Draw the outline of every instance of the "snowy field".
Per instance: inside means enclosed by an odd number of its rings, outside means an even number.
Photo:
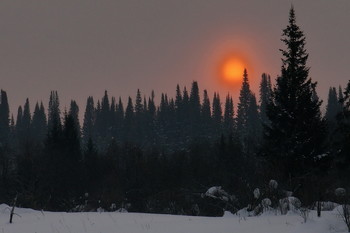
[[[29,209],[15,209],[20,216],[14,216],[14,223],[9,225],[9,211],[8,206],[4,204],[0,206],[0,233],[106,233],[200,233],[289,233],[312,233],[347,232],[345,224],[341,220],[337,210],[327,212],[323,212],[321,218],[317,218],[315,212],[311,211],[307,223],[303,223],[303,219],[298,214],[292,214],[281,216],[276,216],[272,213],[257,217],[251,217],[243,218],[232,214],[226,213],[224,217],[201,217],[162,215],[152,214],[106,212],[104,213],[76,213],[46,212],[36,211]]]

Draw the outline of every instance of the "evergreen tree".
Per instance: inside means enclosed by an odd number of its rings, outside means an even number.
[[[175,104],[175,108],[179,116],[180,111],[181,113],[182,101],[182,97],[181,90],[178,84],[177,83],[176,91]]]
[[[261,121],[263,125],[269,125],[269,121],[268,118],[266,111],[267,111],[267,107],[270,101],[272,90],[270,78],[270,77],[271,76],[264,73],[263,72],[262,77],[260,84],[260,111]]]
[[[120,141],[122,141],[122,137],[126,134],[123,132],[124,118],[124,107],[121,99],[119,96],[119,99],[116,111],[116,131],[117,139]]]
[[[200,102],[199,91],[198,82],[194,81],[192,84],[190,96],[189,102],[191,111],[192,117],[198,121],[198,120],[200,116]]]
[[[134,139],[134,121],[135,116],[133,103],[131,98],[129,95],[127,106],[125,110],[124,129],[125,127],[124,131],[126,135],[125,139],[128,141],[133,141]]]
[[[112,139],[113,139],[117,137],[117,106],[115,97],[112,97],[111,100],[110,110],[111,120],[110,124],[111,129],[111,133]]]
[[[189,114],[191,131],[191,136],[192,138],[196,138],[200,135],[199,131],[200,127],[200,118],[201,108],[199,92],[198,82],[194,81],[192,84],[189,102]]]
[[[339,92],[339,98],[341,98],[341,103],[342,109],[337,117],[338,128],[337,128],[333,146],[333,150],[335,151],[336,159],[336,170],[338,174],[337,181],[337,185],[341,185],[343,187],[348,187],[350,184],[348,177],[350,170],[350,110],[350,79],[344,92],[344,94],[340,87]]]
[[[207,138],[211,136],[212,126],[211,110],[210,101],[208,95],[207,90],[204,90],[203,95],[203,100],[201,108],[201,135],[202,135]]]
[[[57,92],[58,91],[51,91],[49,103],[48,114],[48,130],[49,134],[54,134],[51,136],[55,137],[59,134],[62,129],[62,126],[61,122],[59,104],[59,98]]]
[[[31,138],[30,127],[31,129],[31,118],[30,107],[28,97],[24,105],[23,114],[22,122],[22,126],[24,130],[24,135],[29,138]]]
[[[143,111],[142,99],[140,90],[138,88],[137,92],[135,104],[135,115],[137,118],[141,116]]]
[[[109,143],[112,138],[113,132],[112,128],[113,116],[110,107],[111,107],[108,94],[106,90],[105,89],[104,95],[102,98],[101,102],[99,101],[98,100],[97,107],[95,112],[95,116],[94,133],[95,134],[94,138],[99,151],[105,151],[107,148]]]
[[[184,120],[184,124],[187,125],[188,123],[189,104],[189,97],[188,92],[186,88],[187,87],[184,87],[182,99],[182,115],[183,119],[181,120]]]
[[[39,107],[39,103],[37,102],[35,106],[35,108],[32,121],[32,128],[33,136],[36,142],[38,143],[42,143],[46,136],[47,132],[47,126],[45,110],[42,101]]]
[[[107,91],[105,91],[105,93],[102,99],[101,104],[101,111],[99,115],[98,116],[97,122],[98,128],[98,134],[104,142],[105,139],[106,140],[107,137],[109,137],[108,141],[109,140],[111,135],[110,129],[111,121],[110,108],[109,99]]]
[[[138,89],[137,91],[135,103],[135,128],[136,128],[134,137],[135,136],[134,140],[139,144],[141,143],[144,133],[144,111],[144,107],[142,103],[142,99],[140,90]]]
[[[224,119],[223,124],[224,122],[224,132],[229,136],[233,134],[234,126],[234,109],[232,97],[228,94],[226,97],[225,104]]]
[[[223,116],[222,117],[222,113],[221,102],[220,97],[218,93],[214,93],[213,100],[212,110],[213,126],[213,132],[214,137],[219,137],[221,133]]]
[[[249,148],[250,151],[254,151],[254,149],[258,147],[261,142],[262,136],[262,127],[260,115],[258,111],[258,108],[256,98],[254,94],[251,94],[250,96],[248,112],[247,117],[247,126],[248,140],[247,144],[249,144],[248,148]]]
[[[339,86],[338,97],[339,107],[339,111],[342,111],[344,106],[343,103],[344,102],[343,99],[344,98],[343,95],[343,91],[341,86]]]
[[[9,106],[8,101],[7,94],[5,91],[1,90],[0,97],[0,147],[5,145],[8,143],[8,139],[10,130],[10,125],[9,127],[10,119]]]
[[[325,118],[326,118],[330,127],[333,128],[331,125],[335,126],[334,125],[336,121],[336,117],[341,110],[340,105],[340,101],[339,103],[337,92],[335,87],[330,87],[329,90],[328,96],[328,100],[326,108]]]
[[[152,91],[151,95],[152,96],[148,98],[148,102],[146,114],[146,124],[145,122],[146,128],[146,142],[147,142],[150,144],[148,145],[153,147],[156,143],[156,134],[155,130],[156,126],[156,107],[154,101],[154,96],[155,98],[154,91]]]
[[[240,92],[239,101],[237,109],[237,120],[236,118],[237,124],[237,130],[241,138],[242,143],[248,136],[248,116],[250,104],[251,96],[252,94],[250,90],[250,86],[249,84],[247,71],[245,68],[243,76],[243,80]]]
[[[12,145],[15,140],[15,138],[16,128],[13,114],[11,115],[10,126],[10,140],[12,141]]]
[[[19,106],[17,111],[16,126],[16,132],[18,143],[22,137],[23,138],[24,131],[22,123],[23,117],[23,113],[22,106]]]
[[[150,99],[149,97],[148,104],[148,111],[152,119],[154,120],[156,112],[156,107],[154,101],[154,96],[155,98],[154,92],[153,90]]]
[[[83,143],[86,144],[91,137],[91,140],[94,136],[94,134],[93,129],[94,131],[95,116],[94,101],[92,96],[89,96],[87,99],[86,107],[85,109],[83,126],[82,131],[83,139]]]
[[[273,166],[275,175],[279,174],[281,179],[288,181],[289,188],[294,188],[303,181],[303,189],[299,189],[300,192],[313,186],[305,183],[305,175],[318,165],[319,161],[319,155],[324,153],[323,143],[325,138],[325,124],[321,117],[320,108],[321,102],[313,98],[313,89],[316,83],[313,83],[309,77],[309,69],[306,65],[308,55],[305,49],[305,38],[304,34],[296,23],[294,9],[291,8],[289,16],[289,24],[283,31],[282,41],[286,44],[287,50],[281,50],[283,56],[282,61],[282,65],[281,76],[277,78],[272,100],[269,104],[267,114],[271,123],[266,133],[265,152]]]
[[[80,140],[81,134],[81,128],[79,118],[79,107],[76,102],[77,101],[72,100],[70,104],[69,115],[70,116],[73,118],[75,127],[77,132],[77,136]]]

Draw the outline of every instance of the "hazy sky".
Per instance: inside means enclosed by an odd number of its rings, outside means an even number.
[[[270,73],[273,79],[278,75],[281,64],[279,48],[283,48],[280,38],[282,30],[288,24],[288,12],[292,2],[296,10],[297,22],[307,36],[307,49],[310,54],[308,64],[311,68],[311,77],[318,82],[318,91],[321,98],[326,99],[329,86],[345,85],[349,79],[350,55],[350,0],[296,0],[292,1],[278,0],[246,0],[242,1],[228,0],[55,0],[1,0],[0,5],[0,87],[8,92],[11,110],[15,114],[18,106],[23,104],[26,97],[30,98],[32,111],[37,100],[43,100],[46,107],[50,90],[58,90],[62,109],[69,104],[70,98],[78,101],[81,113],[85,110],[86,98],[90,95],[100,99],[107,88],[110,96],[122,96],[124,101],[130,95],[134,98],[137,89],[148,96],[153,88],[158,98],[162,91],[174,96],[176,84],[189,86],[193,80],[197,80],[201,90],[208,89],[210,96],[215,91],[219,91],[223,97],[229,90],[236,97],[238,91],[219,83],[216,71],[219,61],[230,52],[243,54],[249,62],[248,72],[253,91],[258,94],[257,86],[262,72]]]

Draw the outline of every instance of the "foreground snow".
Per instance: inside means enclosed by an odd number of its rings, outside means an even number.
[[[8,223],[9,217],[9,211],[6,205],[0,205],[0,233],[7,233],[89,233],[142,233],[146,232],[159,233],[232,233],[312,233],[347,232],[345,224],[341,221],[337,210],[321,213],[324,215],[318,219],[315,212],[310,212],[308,223],[303,223],[302,218],[296,214],[277,216],[273,214],[268,214],[257,217],[247,217],[245,218],[226,213],[224,217],[203,217],[181,216],[151,214],[106,212],[104,213],[70,213],[33,211],[35,210],[17,208],[15,212],[22,217],[15,216],[13,225]]]

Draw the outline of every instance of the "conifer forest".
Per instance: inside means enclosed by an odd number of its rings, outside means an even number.
[[[244,70],[238,101],[229,94],[223,95],[217,92],[210,96],[207,91],[200,88],[201,82],[193,81],[191,86],[185,87],[180,84],[175,87],[176,95],[171,97],[166,93],[142,93],[142,87],[135,87],[137,92],[124,103],[121,97],[111,97],[106,90],[99,99],[88,96],[85,106],[79,106],[73,99],[67,109],[61,108],[59,92],[48,90],[48,102],[30,102],[29,96],[14,114],[9,111],[10,100],[5,89],[1,90],[0,103],[0,203],[10,203],[17,196],[17,206],[56,211],[91,211],[100,208],[107,210],[123,208],[131,212],[159,213],[214,216],[221,216],[224,210],[236,211],[247,206],[253,211],[261,200],[268,197],[273,207],[277,207],[280,199],[291,195],[299,199],[303,207],[312,208],[322,201],[338,201],[333,190],[350,187],[348,175],[350,171],[350,82],[330,87],[327,101],[322,101],[316,92],[317,83],[310,78],[305,34],[296,21],[293,7],[289,14],[289,21],[282,32],[281,69],[278,78],[273,78],[268,74],[261,74],[259,92],[254,94],[250,87],[249,70]],[[221,194],[220,198],[210,198],[212,188]]]

